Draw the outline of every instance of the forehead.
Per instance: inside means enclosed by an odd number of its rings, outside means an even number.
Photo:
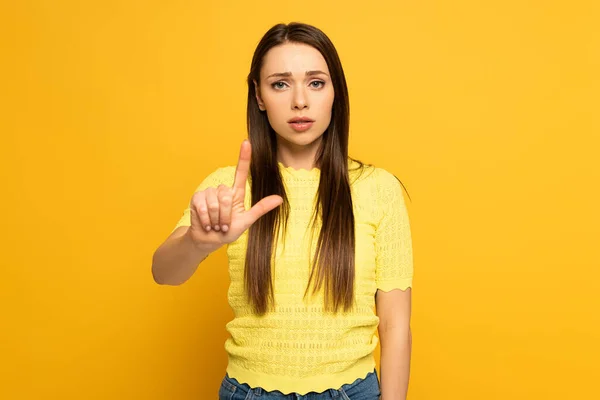
[[[320,52],[313,47],[305,44],[293,43],[287,43],[271,48],[265,55],[261,72],[261,80],[274,73],[291,72],[294,76],[303,77],[306,71],[315,70],[321,70],[329,74],[326,61]]]

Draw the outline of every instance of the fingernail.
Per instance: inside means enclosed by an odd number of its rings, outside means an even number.
[[[210,231],[211,230],[211,226],[205,226],[205,230],[208,231]]]
[[[219,225],[215,225],[214,228],[215,231],[219,231],[220,229]]]
[[[229,231],[228,230],[228,225],[223,225],[222,227],[222,231],[225,232]]]

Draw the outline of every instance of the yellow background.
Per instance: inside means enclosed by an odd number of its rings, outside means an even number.
[[[600,321],[599,182],[600,13],[597,1],[401,1],[356,3],[309,1],[212,2],[192,1],[3,1],[0,9],[1,79],[0,157],[2,186],[0,393],[1,399],[214,399],[226,368],[225,325],[233,315],[226,302],[227,279],[225,249],[220,249],[188,283],[177,288],[154,285],[150,271],[152,253],[173,228],[199,182],[216,167],[235,164],[245,132],[246,77],[254,48],[264,32],[277,22],[303,21],[321,27],[336,45],[346,71],[351,101],[351,155],[394,172],[409,189],[415,261],[413,318],[414,348],[409,399],[598,399]]]

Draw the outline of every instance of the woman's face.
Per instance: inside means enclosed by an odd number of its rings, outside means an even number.
[[[260,88],[254,80],[260,110],[265,110],[270,124],[278,135],[278,142],[291,147],[313,145],[319,143],[322,135],[329,125],[331,120],[334,92],[326,61],[318,50],[308,45],[296,43],[288,43],[271,48],[266,54],[260,74]],[[291,119],[296,117],[306,117],[314,121],[308,129],[289,123]]]

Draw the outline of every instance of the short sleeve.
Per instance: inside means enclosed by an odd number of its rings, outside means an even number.
[[[220,167],[205,177],[205,178],[196,189],[194,193],[204,190],[209,187],[216,187],[222,184],[229,186],[233,185],[235,174],[235,166]],[[172,231],[182,226],[191,226],[190,208],[188,203],[188,205],[180,219]]]
[[[383,169],[379,168],[378,178],[377,201],[380,212],[380,217],[375,236],[376,258],[376,287],[386,292],[397,288],[403,290],[412,287],[413,269],[413,256],[411,232],[408,214],[400,182],[394,175]]]

